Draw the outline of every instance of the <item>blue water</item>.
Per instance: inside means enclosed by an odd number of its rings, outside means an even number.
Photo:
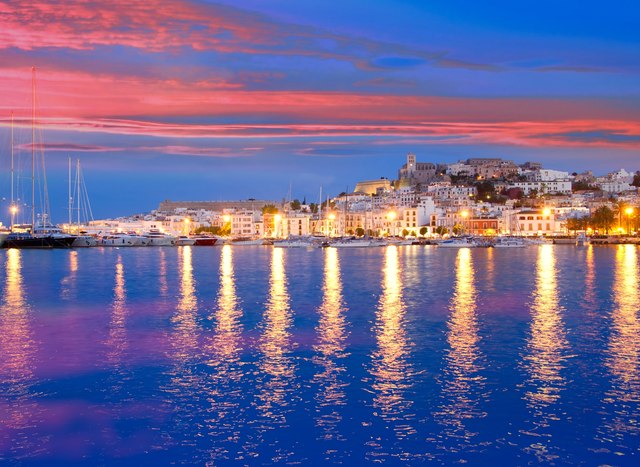
[[[367,464],[407,465],[464,463],[492,465],[537,464],[640,465],[640,267],[637,246],[585,247],[541,245],[524,249],[440,249],[428,246],[343,250],[285,250],[268,247],[189,247],[0,252],[0,463],[10,465],[86,465]]]

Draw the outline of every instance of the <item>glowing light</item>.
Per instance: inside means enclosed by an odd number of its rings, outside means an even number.
[[[329,219],[331,220],[335,220],[336,216],[334,213],[330,213],[328,216]]]
[[[275,216],[274,214],[274,222],[276,223],[280,223],[282,219],[282,216],[280,214],[276,214]]]
[[[632,207],[628,207],[625,209],[625,213],[629,216],[634,213],[634,208]]]
[[[11,214],[15,214],[14,215],[19,211],[19,208],[16,206],[14,205],[12,206],[11,206],[10,210]]]
[[[543,215],[546,217],[550,216],[551,214],[551,209],[549,208],[545,208],[543,211]]]
[[[397,216],[397,213],[394,211],[390,211],[387,215],[388,219],[391,221],[395,220]]]
[[[225,223],[229,223],[231,220],[231,216],[227,214],[226,214],[222,216],[222,218]]]
[[[460,214],[461,216],[461,217],[465,218],[469,217],[470,213],[468,211],[464,210],[463,211],[462,210]]]

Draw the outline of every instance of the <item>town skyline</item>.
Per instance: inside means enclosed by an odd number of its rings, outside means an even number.
[[[635,172],[640,139],[639,34],[631,20],[639,8],[630,2],[610,11],[580,2],[580,20],[576,20],[574,2],[540,5],[526,12],[506,1],[480,7],[471,2],[431,2],[428,7],[419,2],[343,2],[338,6],[315,1],[297,5],[276,1],[200,1],[148,2],[133,8],[126,2],[73,1],[58,9],[55,2],[6,2],[1,12],[0,87],[5,97],[0,105],[0,152],[4,187],[8,186],[8,165],[11,112],[17,121],[15,147],[20,166],[26,171],[30,152],[31,66],[38,67],[38,122],[46,155],[53,219],[65,219],[67,157],[80,158],[97,217],[149,210],[164,199],[284,198],[292,185],[297,197],[313,197],[320,186],[333,193],[344,191],[358,180],[392,176],[407,152],[415,152],[420,160],[449,163],[472,157],[500,157],[521,163],[531,159],[560,170],[577,171],[586,165],[599,175],[623,168]]]

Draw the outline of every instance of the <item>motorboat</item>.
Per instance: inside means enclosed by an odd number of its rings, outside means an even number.
[[[101,246],[110,247],[130,247],[139,246],[139,242],[136,237],[128,234],[120,233],[114,233],[102,237],[99,243]]]
[[[306,248],[312,246],[310,242],[304,240],[298,239],[287,239],[283,240],[278,240],[273,242],[273,246],[279,248]]]
[[[521,238],[515,237],[497,237],[493,245],[494,248],[522,248],[527,247],[527,243]]]
[[[230,242],[231,245],[236,246],[249,246],[262,245],[264,244],[264,240],[260,238],[256,239],[248,238],[241,237],[241,238],[232,239]]]
[[[175,241],[175,245],[178,246],[191,246],[195,245],[196,241],[194,238],[191,238],[187,236],[179,236]]]
[[[176,243],[177,237],[164,233],[157,229],[151,229],[150,231],[143,235],[148,241],[148,246],[174,246]]]
[[[370,247],[377,246],[373,240],[369,239],[342,239],[344,240],[339,240],[330,244],[330,246],[337,248],[366,248]]]
[[[93,247],[97,246],[98,242],[96,238],[90,235],[77,235],[74,240],[71,246],[75,248],[78,247]]]
[[[584,246],[588,244],[589,240],[585,233],[583,232],[576,237],[576,246]]]
[[[213,246],[217,243],[218,239],[218,238],[212,236],[202,235],[196,235],[191,237],[194,241],[194,246]]]
[[[468,248],[477,247],[477,244],[472,237],[454,237],[449,239],[448,239],[438,243],[438,248]]]

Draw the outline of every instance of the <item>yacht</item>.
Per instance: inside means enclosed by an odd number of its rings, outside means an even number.
[[[527,246],[527,244],[522,238],[514,237],[497,237],[492,247],[499,248],[523,248]]]
[[[218,239],[218,238],[212,236],[202,235],[197,235],[190,237],[195,240],[194,245],[195,246],[213,246],[217,243]]]
[[[264,244],[264,240],[260,238],[259,239],[255,239],[247,238],[241,237],[243,238],[238,238],[230,240],[230,244],[234,246],[247,246],[262,245]]]
[[[142,236],[146,237],[148,240],[148,246],[175,246],[177,237],[164,233],[157,229],[152,229]]]
[[[107,247],[129,247],[138,246],[138,241],[135,236],[123,233],[114,233],[102,237],[99,245]]]
[[[330,246],[337,248],[366,248],[370,247],[377,246],[373,240],[369,239],[344,239],[331,243]]]
[[[188,237],[189,236],[179,236],[175,241],[175,245],[178,246],[191,246],[195,245],[196,241],[196,239]]]
[[[286,239],[284,240],[278,240],[273,242],[273,246],[279,248],[306,248],[311,246],[310,242],[300,239]]]
[[[75,248],[78,247],[92,247],[97,246],[98,242],[96,238],[90,235],[81,234],[76,236],[71,246]]]
[[[470,248],[478,246],[471,237],[455,237],[443,241],[437,244],[439,248]]]

